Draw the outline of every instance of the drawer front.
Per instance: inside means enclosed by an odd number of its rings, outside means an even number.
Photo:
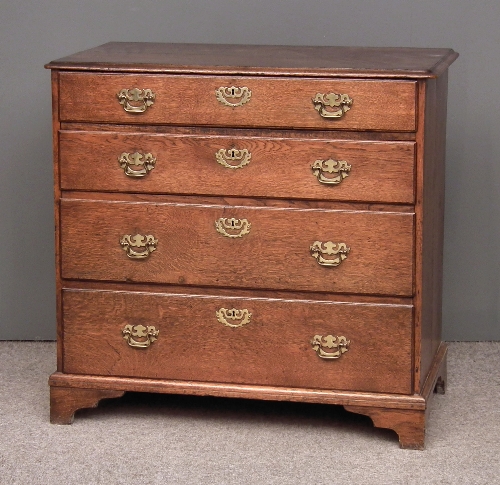
[[[410,394],[411,390],[412,351],[411,340],[412,306],[398,305],[348,304],[325,302],[254,299],[101,291],[65,290],[63,294],[64,328],[64,373],[87,374],[295,387],[317,389],[348,390]]]
[[[414,142],[390,142],[334,141],[270,137],[228,136],[206,136],[159,134],[128,134],[116,132],[98,132],[60,131],[61,188],[70,190],[111,191],[262,197],[399,203],[414,203]]]
[[[256,207],[205,206],[193,204],[94,201],[63,199],[61,203],[62,278],[80,279],[277,289],[397,295],[411,296],[413,292],[413,214],[366,211],[346,211],[262,208]]]
[[[411,81],[390,81],[240,77],[105,74],[71,73],[61,72],[60,77],[59,93],[60,105],[60,121],[82,121],[155,124],[199,125],[245,127],[311,128],[324,130],[339,129],[399,131],[415,131],[416,83]],[[334,95],[347,95],[337,99]]]

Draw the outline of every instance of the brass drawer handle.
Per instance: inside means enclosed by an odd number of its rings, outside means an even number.
[[[325,266],[334,267],[339,266],[346,258],[351,249],[344,243],[336,243],[329,241],[323,243],[319,241],[315,241],[310,247],[311,256],[315,258],[320,265]],[[323,255],[334,256],[333,258],[324,258]]]
[[[131,89],[122,89],[117,95],[119,102],[123,107],[126,112],[138,114],[145,112],[147,108],[153,105],[156,95],[151,89],[146,89],[142,90],[138,88],[133,88]]]
[[[343,336],[338,336],[326,335],[328,336],[315,335],[311,341],[312,347],[317,353],[320,358],[327,359],[336,359],[340,358],[343,354],[349,350],[350,341]],[[335,349],[333,352],[329,352],[322,349],[324,348],[331,349]]]
[[[239,150],[237,149],[232,149],[228,150],[224,149],[221,149],[216,152],[215,156],[218,163],[227,168],[232,169],[236,169],[241,168],[249,164],[251,160],[251,153],[246,149]],[[237,164],[227,163],[229,162],[240,162]]]
[[[126,325],[122,331],[123,337],[127,342],[129,346],[137,348],[146,348],[150,346],[152,342],[157,341],[159,332],[154,326],[150,326],[146,327],[142,325]]]
[[[343,160],[338,161],[331,159],[326,160],[316,160],[312,165],[312,169],[313,175],[315,175],[320,183],[332,185],[338,185],[348,176],[351,169],[351,165],[347,164],[347,162]],[[325,173],[333,175],[329,177],[324,175]]]
[[[157,245],[158,241],[153,235],[145,235],[137,234],[133,236],[131,235],[123,235],[120,239],[120,244],[126,253],[129,258],[134,259],[144,259],[148,257],[151,253],[157,249]],[[137,248],[143,248],[139,251],[136,251]]]
[[[125,152],[118,157],[119,163],[124,172],[128,177],[137,178],[145,177],[149,172],[155,168],[156,158],[150,153],[142,153],[136,152],[132,154]]]
[[[216,313],[217,320],[221,323],[225,325],[233,328],[237,328],[250,323],[252,314],[247,309],[243,309],[239,310],[234,308],[230,309],[220,308]],[[239,322],[237,323],[232,323],[227,320],[231,320],[233,322]]]
[[[216,97],[219,102],[226,106],[233,107],[238,107],[243,105],[249,102],[252,94],[251,90],[246,87],[238,87],[233,86],[229,87],[219,87],[215,92]],[[228,101],[228,100],[239,99],[235,102]]]
[[[315,97],[312,100],[315,108],[323,118],[342,118],[345,113],[349,110],[353,102],[353,100],[346,94],[337,94],[332,92],[327,94],[317,93]]]
[[[215,223],[216,230],[225,237],[234,238],[242,237],[250,232],[251,224],[247,219],[225,218],[219,218]]]

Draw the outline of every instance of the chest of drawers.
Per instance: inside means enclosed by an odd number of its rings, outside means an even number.
[[[444,170],[447,70],[457,55],[449,49],[400,49],[111,43],[47,64],[52,71],[58,324],[58,369],[50,378],[52,423],[72,423],[75,411],[129,391],[175,393],[336,404],[371,417],[376,426],[396,430],[402,447],[422,449],[430,397],[435,389],[444,391],[446,347],[441,341],[441,301]]]

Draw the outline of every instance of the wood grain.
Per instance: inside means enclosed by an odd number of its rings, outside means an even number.
[[[238,297],[249,298],[262,298],[294,300],[326,301],[342,303],[365,303],[407,305],[413,305],[413,297],[401,297],[374,295],[347,294],[318,292],[305,292],[281,290],[267,290],[256,288],[245,289],[237,288]],[[214,295],[214,290],[218,296],[235,297],[235,288],[219,288],[206,287],[166,284],[152,284],[125,282],[114,282],[75,280],[63,280],[64,289],[79,289],[123,291],[133,291],[158,293],[173,293],[195,295]]]
[[[60,72],[60,121],[81,121],[152,124],[197,125],[241,127],[310,128],[326,130],[347,129],[385,131],[413,131],[415,127],[415,82],[410,81],[334,80],[316,80],[269,78],[181,76],[155,75],[70,73]],[[354,100],[351,108],[341,119],[323,119],[314,108],[312,98],[318,93],[326,94],[331,92],[347,94]],[[155,103],[142,114],[126,113],[118,101],[117,93],[124,89],[151,89],[156,95]],[[215,92],[219,87],[246,87],[252,91],[252,98],[246,105],[235,108],[225,106],[216,99]]]
[[[191,381],[172,381],[165,379],[132,378],[70,374],[56,372],[50,376],[49,383],[51,387],[60,387],[121,390],[125,389],[129,391],[204,396],[211,396],[256,399],[292,401],[298,402],[385,407],[397,409],[411,409],[426,410],[426,401],[422,396],[416,395],[373,393],[366,393],[354,391],[346,391],[251,385],[245,384],[234,384]]]
[[[411,369],[411,341],[412,307],[400,305],[353,304],[226,297],[99,291],[65,290],[63,294],[65,321],[65,371],[69,373],[191,380],[324,389],[352,390],[409,394],[412,388]],[[311,341],[315,335],[345,336],[351,343],[348,351],[338,360],[322,360],[312,348]],[[121,334],[125,325],[154,325],[159,332],[158,339],[145,349],[131,348]],[[242,327],[232,328],[219,322],[215,313],[221,308],[247,309],[251,314],[251,321]]]
[[[391,131],[379,132],[371,131],[311,130],[298,128],[294,129],[280,129],[278,133],[273,128],[251,127],[237,130],[243,136],[260,138],[265,137],[278,137],[290,139],[337,141],[343,140],[352,141],[416,141],[416,132],[395,132]],[[202,136],[218,136],[225,135],[230,136],[235,134],[235,128],[229,127],[189,126],[125,124],[73,122],[60,122],[60,129],[66,131],[100,131],[104,132],[115,131],[125,134],[127,133],[164,134]]]
[[[340,211],[365,211],[414,214],[415,206],[411,204],[399,204],[341,201],[313,200],[246,197],[220,196],[171,194],[133,193],[123,192],[118,194],[111,192],[94,192],[62,190],[60,196],[64,199],[87,200],[98,200],[115,202],[119,200],[125,202],[142,202],[179,204],[183,205],[192,204],[203,206],[246,207],[253,207],[277,209],[300,209],[309,210],[314,209]]]
[[[430,80],[420,88],[420,120],[421,128],[419,132],[421,139],[417,152],[416,231],[417,264],[415,306],[416,306],[415,323],[417,360],[416,387],[415,391],[419,392],[428,376],[435,355],[441,343],[443,266],[445,159],[447,78],[447,73],[436,80]]]
[[[50,391],[50,422],[53,424],[72,424],[75,412],[80,409],[87,408],[95,408],[102,399],[115,398],[123,396],[124,391],[95,389],[60,387],[51,386]]]
[[[423,450],[425,446],[425,440],[426,424],[428,420],[430,412],[430,403],[434,393],[444,394],[447,376],[446,371],[446,364],[447,344],[441,343],[430,364],[429,371],[426,375],[426,380],[419,394],[425,399],[425,407],[421,408],[404,409],[390,405],[384,406],[368,406],[364,403],[344,406],[346,410],[356,413],[366,415],[370,417],[376,427],[391,429],[395,431],[398,435],[401,448]]]
[[[52,62],[45,67],[54,69],[95,71],[156,72],[189,74],[193,73],[208,74],[225,74],[236,75],[249,73],[263,75],[311,76],[315,77],[324,76],[379,78],[418,79],[439,76],[459,56],[452,49],[426,48],[362,47],[334,46],[288,46],[201,44],[182,44],[119,42],[111,42],[101,46],[78,53]]]
[[[60,131],[61,188],[69,190],[213,195],[284,198],[401,203],[412,204],[414,200],[414,142],[365,142],[292,139],[277,137],[251,137],[235,131],[230,135],[204,136],[161,134],[124,134],[117,131]],[[311,168],[317,159],[345,160],[351,167],[347,177],[337,186],[320,183]],[[151,153],[156,159],[155,168],[144,178],[131,178],[125,174],[118,161],[123,152],[132,153]],[[217,162],[216,153],[221,149],[228,151],[234,148],[240,150],[246,149],[252,155],[249,164],[237,169],[227,168]]]
[[[393,429],[398,435],[401,448],[410,449],[423,450],[425,439],[425,412],[420,410],[410,410],[412,411],[397,409],[354,406],[344,406],[347,411],[369,416],[376,427]]]
[[[70,423],[76,410],[127,391],[156,392],[341,404],[349,410],[370,416],[376,426],[396,430],[403,448],[423,448],[430,400],[434,392],[444,392],[446,381],[446,346],[441,341],[441,306],[445,135],[447,68],[458,55],[450,49],[412,49],[111,43],[49,63],[52,75],[58,313],[58,371],[50,377],[52,421]],[[323,186],[313,177],[311,167],[315,159],[346,159],[352,170],[339,186]],[[150,152],[158,159],[154,170],[144,179],[128,180],[117,163],[122,152]],[[345,242],[351,249],[347,259],[335,269],[319,266],[308,250],[313,241]],[[347,94],[354,100],[351,108],[341,119],[323,119],[311,101],[317,92]],[[352,344],[339,360],[322,360],[311,347],[312,336],[345,334]],[[125,113],[116,96],[120,89],[153,89],[157,100],[143,115]],[[147,260],[130,260],[120,246],[121,235],[138,233],[158,238],[158,247]],[[160,338],[146,349],[131,348],[122,337],[124,325],[157,325]],[[246,219],[252,224],[250,233],[241,238],[228,239],[215,231],[215,221],[220,217]],[[224,168],[214,160],[218,149],[250,149],[252,163],[238,170]],[[251,88],[253,98],[242,107],[227,107],[216,100],[215,89],[234,86]],[[241,328],[230,328],[217,321],[216,311],[222,308],[248,309],[252,321]]]
[[[192,204],[131,203],[62,199],[61,207],[62,277],[72,279],[165,283],[209,286],[299,290],[408,296],[413,295],[413,214],[389,213],[255,208],[249,207],[199,206]],[[310,253],[310,246],[316,241],[344,242],[350,249],[347,259],[336,267],[320,266]],[[145,260],[130,260],[118,242],[124,234],[139,234],[150,234],[158,239],[158,248]],[[230,238],[217,233],[214,222],[221,217],[247,219],[251,224],[250,233],[240,238]]]
[[[60,182],[59,145],[59,141],[58,134],[60,129],[59,114],[59,92],[58,71],[51,71],[51,78],[52,102],[52,140],[53,160],[52,164],[54,188],[53,186],[54,200],[53,206],[54,210],[54,237],[56,300],[56,320],[57,324],[56,328],[57,336],[57,370],[63,372],[63,327],[61,283],[60,260],[60,206],[59,202],[61,194]]]

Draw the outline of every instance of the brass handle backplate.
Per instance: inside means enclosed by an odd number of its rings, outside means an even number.
[[[320,183],[332,185],[338,185],[348,176],[351,169],[351,165],[347,164],[347,162],[343,160],[339,161],[331,159],[326,160],[316,160],[311,167],[313,173],[317,178]],[[329,174],[329,176],[325,176],[325,174]]]
[[[246,149],[239,150],[237,149],[232,149],[228,150],[224,149],[219,149],[215,154],[216,159],[218,163],[227,168],[234,169],[242,168],[250,163],[251,159],[251,153]]]
[[[311,99],[315,108],[323,118],[342,118],[345,113],[350,110],[353,100],[346,94],[337,94],[332,92],[327,94],[317,93],[315,97]]]
[[[336,359],[340,358],[343,354],[349,350],[350,341],[343,336],[338,336],[326,335],[328,336],[315,335],[311,341],[312,347],[317,353],[320,358],[327,359]],[[332,351],[323,350],[324,348],[329,349],[336,349]]]
[[[251,98],[252,92],[246,87],[238,87],[233,86],[229,87],[220,87],[215,90],[215,94],[218,101],[224,105],[230,107],[238,107],[243,105],[249,102]],[[235,100],[234,102],[230,100]]]
[[[225,237],[234,238],[242,237],[250,232],[251,224],[247,219],[225,218],[219,218],[215,223],[216,230]]]
[[[220,308],[216,313],[217,320],[221,323],[227,326],[234,328],[241,327],[246,324],[250,323],[251,318],[252,314],[246,309],[239,310],[234,308],[230,309]]]
[[[146,89],[142,90],[138,88],[133,88],[131,89],[122,89],[117,95],[119,102],[125,111],[130,113],[139,114],[145,112],[147,108],[153,105],[156,95],[151,89]]]
[[[346,258],[351,249],[344,243],[336,243],[329,241],[323,243],[319,241],[315,241],[310,247],[311,256],[315,258],[320,265],[325,266],[334,267],[339,266]],[[326,258],[323,256],[333,256],[334,257]]]
[[[134,235],[123,235],[120,239],[120,244],[130,259],[146,259],[151,253],[157,249],[158,240],[152,235],[145,235],[138,234]]]
[[[156,341],[158,337],[159,331],[154,326],[150,326],[146,327],[142,325],[126,325],[122,331],[123,337],[127,342],[129,346],[139,348],[146,348],[150,346],[152,342]]]
[[[125,152],[118,157],[119,163],[124,172],[128,177],[137,178],[145,177],[149,172],[155,168],[156,158],[150,153],[143,153],[136,152],[132,154]]]

